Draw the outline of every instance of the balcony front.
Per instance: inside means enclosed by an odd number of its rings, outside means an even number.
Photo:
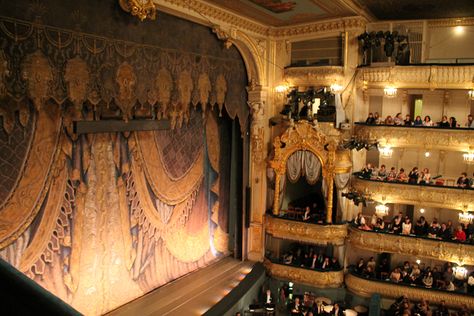
[[[344,281],[344,273],[342,269],[338,271],[321,271],[297,267],[283,264],[275,263],[265,258],[264,265],[269,275],[274,278],[279,279],[287,280],[295,283],[299,283],[308,285],[319,288],[336,288],[341,287]]]
[[[464,304],[470,310],[474,309],[474,296],[463,293],[451,292],[440,290],[417,287],[410,285],[391,283],[393,282],[366,278],[352,273],[347,273],[345,279],[345,283],[348,289],[355,294],[364,297],[370,297],[374,294],[380,294],[382,297],[395,299],[405,295],[414,301],[426,300],[430,302],[430,304],[437,305],[441,303],[441,301],[445,301],[447,306],[453,308],[462,308]]]
[[[464,152],[469,151],[474,142],[474,129],[460,128],[456,128],[450,129],[435,127],[402,126],[388,125],[367,125],[362,123],[355,126],[355,135],[361,139],[376,140],[382,145],[388,145],[391,147],[416,148],[429,148],[435,150],[458,151]]]
[[[469,209],[474,206],[474,190],[470,189],[464,189],[453,187],[430,185],[424,185],[381,181],[366,179],[362,179],[358,177],[354,177],[353,182],[353,188],[358,191],[369,193],[372,199],[378,201],[385,201],[385,203],[393,203],[419,205],[432,207],[453,209],[458,210]]]
[[[452,262],[461,265],[474,265],[474,245],[451,241],[443,241],[426,237],[418,237],[410,235],[401,235],[385,232],[366,231],[353,227],[349,227],[349,241],[352,246],[362,249],[379,253],[387,252],[388,253],[400,254]]]
[[[266,233],[276,238],[280,238],[290,240],[315,244],[326,244],[330,243],[334,245],[343,245],[346,237],[347,237],[347,224],[342,224],[338,225],[336,224],[326,225],[306,222],[297,220],[285,219],[268,214],[266,216],[265,227]]]

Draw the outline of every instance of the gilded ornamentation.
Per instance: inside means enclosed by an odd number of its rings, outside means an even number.
[[[302,242],[316,244],[326,244],[343,245],[346,237],[347,237],[347,225],[319,225],[296,221],[288,220],[267,215],[266,217],[265,226],[266,232],[274,237],[292,240]]]
[[[349,273],[345,278],[345,283],[348,289],[352,292],[363,297],[370,297],[376,293],[380,294],[382,297],[393,298],[398,298],[404,295],[408,296],[411,300],[418,301],[423,299],[430,302],[430,304],[436,305],[445,300],[447,307],[460,308],[465,304],[470,310],[474,309],[474,299],[470,295],[457,294],[453,292],[437,291],[430,289],[426,289],[418,287],[405,286],[387,282],[373,281],[355,276]]]
[[[127,121],[132,115],[132,111],[136,101],[136,97],[134,91],[137,80],[135,73],[131,65],[125,62],[118,67],[116,75],[116,81],[119,87],[117,102],[122,112],[123,118]]]
[[[445,89],[466,89],[472,87],[472,79],[474,76],[474,66],[446,66],[403,66],[381,67],[368,67],[359,69],[358,80],[367,83],[368,88],[383,88],[391,82],[397,82],[397,88],[421,88],[434,89],[441,86]]]
[[[353,187],[357,190],[363,192],[371,192],[371,198],[377,201],[381,201],[385,199],[386,203],[395,203],[419,205],[442,208],[446,208],[459,210],[463,209],[464,205],[468,205],[468,207],[474,207],[473,198],[474,193],[470,190],[463,190],[443,187],[441,186],[421,186],[414,190],[413,186],[409,185],[376,181],[372,181],[355,178],[353,182]]]
[[[223,74],[219,74],[216,80],[215,88],[216,92],[216,100],[218,107],[219,105],[219,109],[220,117],[222,114],[222,109],[224,105],[227,91],[227,83],[225,78]]]
[[[156,20],[156,6],[153,0],[119,0],[119,4],[124,11],[131,13],[131,15],[135,16],[141,20],[139,21],[144,21],[145,19]]]
[[[76,111],[80,113],[82,109],[83,102],[86,100],[89,81],[90,78],[89,71],[87,64],[79,57],[76,57],[67,61],[65,73],[64,77],[68,85],[68,89],[69,99],[74,103]]]
[[[37,50],[36,52],[28,56],[23,64],[23,78],[27,81],[28,85],[28,93],[34,104],[37,110],[40,110],[44,102],[49,94],[50,84],[53,79],[53,75],[51,67],[47,59],[41,51]]]
[[[252,118],[251,129],[252,155],[253,161],[258,164],[262,163],[264,160],[266,155],[264,145],[264,131],[265,129],[263,124],[265,112],[264,110],[265,104],[264,102],[248,102],[251,109]]]
[[[203,118],[205,116],[207,103],[209,102],[209,99],[210,93],[212,89],[211,83],[209,77],[207,73],[201,73],[198,79],[198,80],[199,102],[201,106]]]
[[[270,260],[264,260],[264,265],[269,274],[273,277],[282,279],[297,283],[301,283],[320,288],[337,288],[342,286],[344,278],[344,274],[343,271],[331,271],[323,272],[300,268],[287,265],[276,264],[269,261]]]
[[[178,112],[178,123],[177,125],[179,129],[182,125],[182,122],[189,123],[189,110],[191,101],[191,97],[193,89],[193,82],[191,78],[191,74],[187,71],[183,71],[179,76],[178,81],[179,98],[178,102],[180,103],[181,107]]]
[[[318,85],[325,86],[329,86],[335,83],[343,84],[344,78],[344,67],[340,66],[321,66],[317,67],[293,67],[285,68],[284,73],[284,79],[288,82],[295,86],[314,86]]]
[[[474,142],[474,135],[471,131],[458,129],[459,130],[441,129],[423,129],[401,128],[397,128],[386,126],[376,126],[356,125],[355,132],[361,139],[377,139],[383,145],[389,143],[391,147],[418,148],[422,148],[426,146],[433,149],[456,151],[467,151]]]
[[[171,98],[171,94],[173,87],[173,80],[168,70],[164,68],[162,68],[157,75],[155,83],[158,90],[158,101],[160,107],[158,111],[158,118],[167,118],[168,114],[167,111],[167,107],[169,103]]]
[[[225,31],[219,26],[218,25],[214,25],[212,28],[212,32],[215,33],[218,39],[224,42],[224,46],[227,50],[228,49],[232,46],[232,43],[230,34]]]
[[[378,252],[386,252],[410,255],[445,261],[453,262],[462,265],[474,265],[474,246],[467,244],[445,242],[433,239],[418,238],[389,234],[380,234],[373,232],[364,231],[351,227],[349,230],[349,240],[352,245],[361,249]]]

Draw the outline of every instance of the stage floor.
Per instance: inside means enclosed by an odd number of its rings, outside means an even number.
[[[105,315],[133,316],[138,315],[144,316],[151,315],[201,315],[222,299],[226,295],[251,271],[254,263],[246,261],[242,262],[228,257],[190,274],[180,278],[161,287]]]

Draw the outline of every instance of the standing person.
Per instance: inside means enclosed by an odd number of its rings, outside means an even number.
[[[467,128],[474,128],[474,120],[473,115],[469,114],[467,120],[466,124],[465,124]]]
[[[413,184],[417,184],[419,176],[418,169],[419,168],[415,167],[410,172],[408,176],[408,183]]]
[[[420,184],[430,184],[431,178],[431,176],[428,168],[424,168],[421,174],[420,175]]]

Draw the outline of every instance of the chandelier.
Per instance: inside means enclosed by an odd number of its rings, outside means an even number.
[[[470,164],[474,164],[474,151],[470,151],[463,154],[463,159],[465,163]]]
[[[386,158],[391,158],[393,153],[393,149],[389,146],[383,146],[379,147],[379,152],[381,156],[381,157]]]
[[[462,213],[459,213],[459,222],[466,225],[471,224],[474,218],[474,214],[471,213],[467,211],[463,211]]]
[[[384,204],[380,204],[375,207],[375,212],[377,216],[383,218],[383,217],[388,215],[389,209],[389,207]]]
[[[397,88],[396,88],[393,86],[388,86],[384,88],[384,95],[389,98],[392,98],[396,96],[397,94]]]

